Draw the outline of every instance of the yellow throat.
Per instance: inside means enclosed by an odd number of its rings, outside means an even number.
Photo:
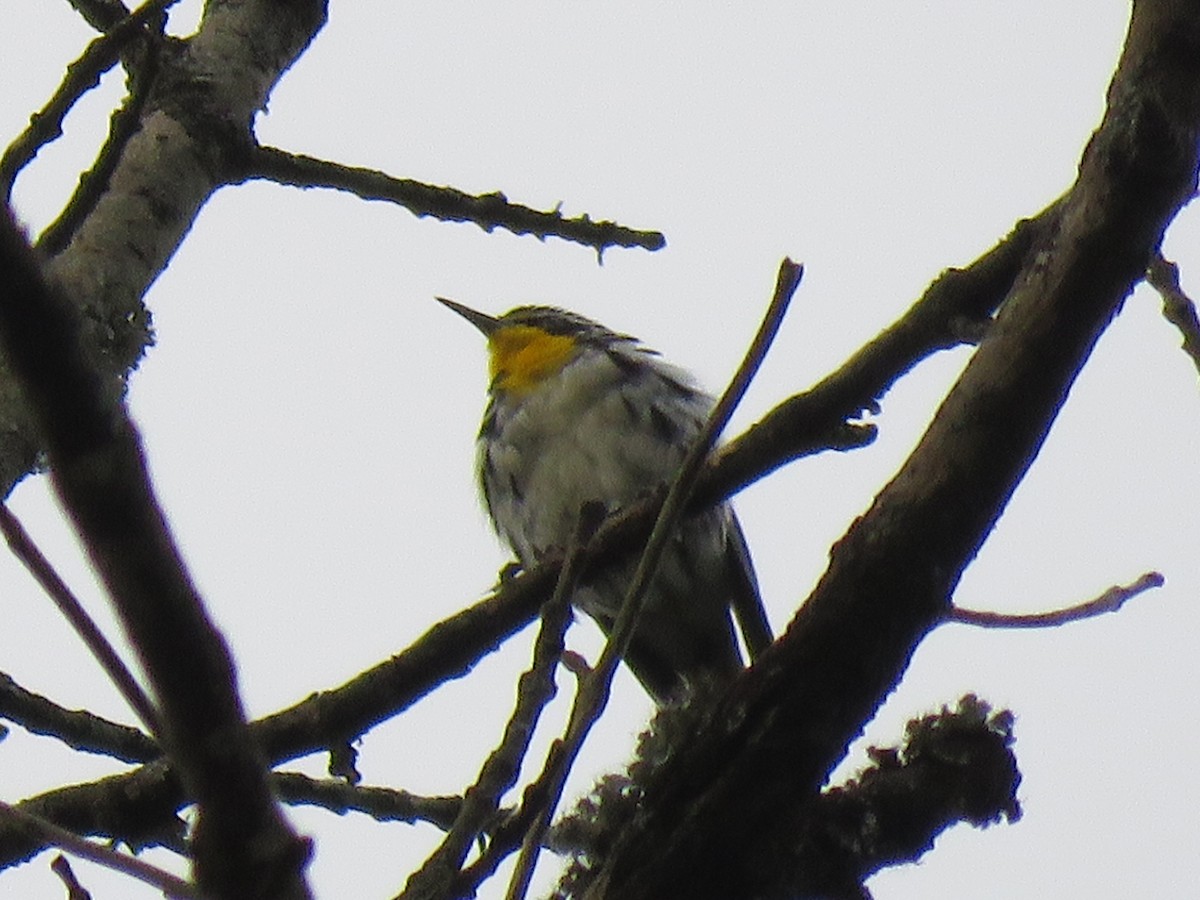
[[[552,334],[540,328],[527,325],[505,325],[488,334],[489,364],[492,388],[515,394],[527,394],[547,378],[557,374],[576,352],[577,341],[569,336]]]

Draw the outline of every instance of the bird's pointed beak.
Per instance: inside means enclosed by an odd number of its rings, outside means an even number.
[[[460,315],[480,330],[484,335],[489,336],[493,334],[499,326],[499,319],[477,311],[449,299],[441,297],[434,297],[437,301]]]

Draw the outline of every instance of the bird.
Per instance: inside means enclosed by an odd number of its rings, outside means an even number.
[[[668,482],[702,429],[714,402],[687,371],[666,361],[632,337],[559,307],[524,305],[495,317],[439,296],[435,299],[474,325],[487,339],[490,379],[487,402],[477,440],[477,470],[483,505],[498,535],[526,569],[568,546],[584,503],[599,502],[610,512],[637,500]],[[682,704],[703,687],[728,680],[744,666],[731,612],[736,619],[751,660],[773,640],[745,538],[731,505],[722,503],[683,519],[666,549],[646,597],[623,661],[658,705]],[[636,557],[603,567],[575,586],[572,603],[610,633],[636,567]]]

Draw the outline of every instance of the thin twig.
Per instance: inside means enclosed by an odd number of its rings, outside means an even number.
[[[162,751],[152,738],[138,728],[113,722],[85,710],[71,710],[22,687],[8,673],[0,672],[0,718],[15,723],[31,733],[56,738],[76,750],[106,755],[128,763],[144,763],[159,757]]]
[[[1112,587],[1099,596],[1087,602],[1063,609],[1040,613],[1020,614],[1005,614],[968,610],[951,606],[945,620],[990,628],[1039,628],[1054,627],[1074,621],[1093,617],[1120,610],[1127,601],[1149,589],[1161,587],[1166,580],[1159,572],[1148,572],[1129,585]]]
[[[564,647],[564,636],[571,619],[570,601],[581,570],[585,547],[604,516],[603,505],[584,504],[553,594],[543,608],[542,625],[535,643],[531,667],[519,678],[517,703],[500,743],[483,764],[476,782],[466,791],[458,816],[441,844],[409,879],[401,896],[411,898],[439,897],[443,895],[451,880],[459,871],[470,847],[497,813],[500,796],[515,784],[533,732],[541,713],[555,694],[554,672]]]
[[[81,837],[50,822],[0,801],[0,817],[7,818],[21,828],[37,835],[49,843],[77,856],[130,876],[153,886],[171,898],[195,898],[200,896],[195,886],[173,874],[134,857],[120,853]]]
[[[427,822],[445,831],[452,827],[462,807],[463,799],[457,796],[421,796],[399,789],[348,783],[339,779],[317,779],[295,772],[274,772],[271,777],[271,782],[281,800],[286,804],[316,806],[339,815],[352,811],[363,813],[380,822],[397,821],[406,823]]]
[[[1163,304],[1163,316],[1180,331],[1182,338],[1182,348],[1200,372],[1200,322],[1194,301],[1182,290],[1178,266],[1173,262],[1166,260],[1159,252],[1147,270],[1147,282],[1160,293]]]
[[[68,0],[69,5],[76,9],[88,24],[97,31],[106,32],[129,15],[129,11],[121,0]]]
[[[609,681],[631,640],[647,587],[654,576],[661,553],[685,510],[691,490],[715,442],[747,390],[780,326],[803,272],[803,267],[785,258],[780,266],[773,298],[762,323],[733,379],[714,407],[700,434],[682,463],[669,490],[632,580],[627,597],[613,626],[611,635],[583,693],[587,694],[593,684],[597,689]],[[601,708],[607,697],[607,687],[595,692]]]
[[[96,624],[31,538],[6,504],[0,503],[0,528],[11,550],[35,579],[76,632],[126,701],[153,735],[160,734],[157,713],[149,698]]]
[[[159,72],[160,42],[151,40],[147,44],[140,68],[130,74],[131,89],[123,104],[110,117],[109,131],[91,167],[80,177],[79,182],[69,201],[56,218],[43,231],[39,237],[37,248],[48,257],[55,256],[67,248],[76,233],[109,189],[111,179],[128,144],[141,128],[143,111]]]
[[[665,237],[659,232],[632,229],[610,221],[594,221],[586,214],[570,219],[564,218],[558,209],[544,212],[511,202],[500,192],[471,195],[456,189],[390,176],[378,170],[349,166],[260,145],[250,152],[243,171],[232,176],[237,180],[264,179],[302,188],[322,187],[347,191],[367,200],[380,200],[396,203],[419,217],[430,216],[444,221],[473,222],[488,232],[499,226],[515,234],[533,234],[540,239],[555,237],[592,247],[601,253],[608,247],[639,247],[653,251],[665,247]]]
[[[125,844],[136,852],[148,847],[159,846],[186,858],[195,858],[188,841],[189,824],[176,813],[190,802],[174,766],[164,757],[138,767],[133,771],[101,777],[89,782],[60,786],[26,798],[15,804],[16,808],[67,829],[80,836]],[[38,836],[0,817],[0,869],[6,869],[29,860],[49,845]]]
[[[868,423],[852,423],[864,409],[874,409],[894,384],[925,359],[939,351],[961,345],[965,334],[990,321],[1012,288],[1029,252],[1053,227],[1061,213],[1061,198],[1031,218],[1022,220],[997,245],[964,268],[950,268],[941,273],[904,314],[813,387],[779,403],[747,431],[725,444],[716,454],[695,493],[697,501],[708,502],[734,493],[797,458],[827,449],[847,450],[865,446],[875,439],[875,425]]]
[[[581,552],[605,516],[602,504],[588,504],[580,514],[580,524],[574,540],[575,551],[572,556],[582,558]],[[564,592],[560,599],[547,604],[546,617],[554,611],[557,640],[556,646],[546,648],[547,655],[553,652],[553,659],[560,659],[564,651],[563,635],[570,620],[569,594]],[[523,896],[532,877],[536,856],[527,854],[526,846],[522,845],[520,854],[508,890],[508,897]],[[575,568],[581,559],[570,560],[572,567],[572,591],[578,574]],[[545,698],[543,705],[552,697],[553,683],[547,686],[552,690]],[[494,850],[497,861],[507,855],[507,850],[502,856]],[[546,622],[542,633],[549,631],[550,621]],[[502,842],[494,842],[497,848]]]
[[[99,84],[101,76],[116,63],[122,50],[141,33],[145,23],[179,0],[149,0],[105,34],[93,40],[78,59],[68,65],[64,79],[45,106],[31,116],[29,126],[9,146],[0,160],[0,194],[6,202],[9,198],[17,175],[34,158],[41,148],[62,135],[62,123],[69,111],[84,94]]]
[[[67,858],[60,853],[51,861],[50,868],[62,881],[68,892],[68,900],[93,900],[92,894],[79,882]]]
[[[23,390],[47,453],[55,489],[109,594],[155,696],[161,729],[159,735],[197,809],[198,823],[192,842],[194,870],[206,890],[232,896],[270,880],[281,894],[308,896],[303,872],[311,844],[299,838],[285,820],[269,785],[261,749],[252,738],[238,692],[232,655],[198,595],[153,489],[139,435],[117,395],[99,375],[84,348],[78,307],[48,286],[41,261],[6,208],[0,212],[0,268],[7,276],[5,302],[0,304],[0,343],[16,384]]]
[[[521,864],[532,869],[569,772],[587,736],[606,706],[614,673],[629,644],[644,598],[646,589],[654,575],[662,552],[685,510],[690,492],[714,443],[750,384],[779,328],[803,272],[802,267],[785,258],[780,266],[773,298],[760,328],[730,384],[717,402],[704,427],[676,474],[634,574],[623,605],[595,669],[584,682],[571,713],[567,734],[552,750],[539,781],[548,786],[547,796],[525,836]],[[523,886],[513,885],[520,890],[510,890],[509,900],[518,900],[526,894]]]

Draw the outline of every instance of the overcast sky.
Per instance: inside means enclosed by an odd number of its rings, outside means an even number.
[[[719,391],[755,329],[783,255],[805,262],[808,271],[780,337],[733,425],[734,433],[817,379],[900,314],[944,267],[968,263],[1070,185],[1082,147],[1098,122],[1127,21],[1128,5],[1107,0],[816,4],[713,4],[534,2],[333,2],[329,24],[276,91],[257,128],[264,143],[473,192],[502,190],[514,201],[665,232],[665,250],[592,252],[574,245],[436,222],[343,195],[252,184],[219,192],[148,297],[159,336],[129,390],[159,491],[198,585],[236,654],[248,709],[260,716],[352,677],[484,593],[506,558],[477,508],[472,444],[485,397],[485,359],[480,335],[430,298],[441,294],[495,314],[525,302],[562,304],[642,339]],[[906,720],[973,692],[1015,712],[1024,820],[982,832],[957,826],[917,865],[889,871],[869,884],[878,900],[942,897],[1194,897],[1200,778],[1194,762],[1200,595],[1197,377],[1151,292],[1139,288],[1099,345],[1032,470],[955,597],[968,608],[1027,612],[1072,604],[1157,568],[1168,583],[1118,614],[1047,632],[1003,633],[944,626],[923,643],[903,684],[870,727],[868,741],[895,744]],[[967,357],[961,350],[924,363],[884,400],[878,442],[863,451],[808,459],[747,490],[737,500],[776,629],[783,627],[824,568],[829,547],[899,466]],[[427,793],[459,793],[500,734],[529,635],[363,741],[359,766],[367,782]],[[0,554],[0,670],[60,703],[131,721],[115,692],[16,563]],[[438,836],[434,830],[301,810],[293,820],[318,840],[312,880],[322,898],[389,897]],[[0,136],[10,141],[92,36],[65,1],[8,0],[0,54]],[[17,208],[34,230],[50,221],[92,156],[123,85],[118,73],[87,98],[17,186]],[[0,746],[0,798],[10,801],[118,769],[15,729]],[[103,621],[103,602],[39,477],[18,487],[11,505]],[[625,760],[651,705],[623,674],[608,717],[580,762],[575,792]],[[1182,264],[1185,288],[1200,294],[1200,215],[1187,210],[1170,230],[1164,251]],[[2,895],[44,900],[64,895],[44,856],[0,878]],[[157,896],[76,866],[98,900]],[[180,3],[171,30],[190,31],[199,3]],[[571,646],[594,654],[596,635],[581,622]],[[544,729],[532,758],[538,766],[552,730]]]

